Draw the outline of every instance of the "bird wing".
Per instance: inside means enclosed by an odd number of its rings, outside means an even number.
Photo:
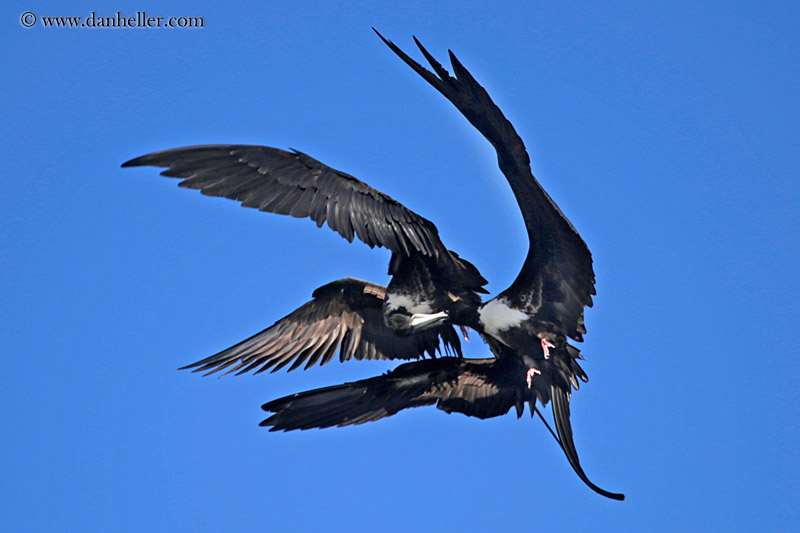
[[[315,289],[313,299],[263,331],[225,350],[183,368],[211,374],[227,368],[228,372],[245,373],[253,370],[258,373],[268,370],[274,372],[290,364],[288,372],[305,364],[304,370],[318,363],[322,366],[331,361],[338,351],[340,361],[356,360],[416,359],[428,355],[434,358],[436,351],[461,356],[460,339],[451,325],[443,325],[406,336],[398,335],[384,323],[382,312],[385,287],[353,278],[345,278]]]
[[[272,431],[283,431],[360,424],[393,415],[403,409],[436,404],[447,412],[457,412],[481,418],[488,418],[506,414],[516,401],[514,389],[503,384],[497,371],[495,359],[474,359],[440,358],[407,363],[384,375],[341,385],[303,392],[275,400],[263,405],[262,409],[273,414],[261,423]]]
[[[223,197],[239,201],[243,207],[255,208],[261,211],[312,219],[320,227],[327,222],[328,226],[350,242],[356,237],[371,247],[385,247],[395,252],[407,255],[415,251],[435,258],[450,256],[440,241],[437,229],[433,223],[411,211],[395,200],[352,176],[329,167],[304,153],[268,147],[247,145],[208,145],[177,148],[151,153],[123,163],[121,167],[144,166],[168,167],[160,175],[182,179],[178,186],[200,190],[205,195]]]
[[[272,414],[259,424],[273,431],[285,431],[355,425],[391,416],[406,408],[434,405],[448,413],[457,412],[484,419],[503,415],[516,405],[518,417],[522,413],[524,401],[529,401],[533,411],[535,402],[530,389],[520,389],[509,369],[504,366],[509,360],[440,358],[406,363],[383,375],[350,383],[303,392],[277,399],[263,405],[262,409]],[[550,389],[554,419],[558,433],[558,440],[571,465],[581,480],[595,492],[612,499],[623,500],[625,495],[608,492],[593,484],[582,469],[574,444],[570,422],[569,389],[553,384]]]
[[[509,183],[516,198],[525,222],[530,243],[529,251],[520,273],[509,289],[500,294],[513,301],[521,303],[529,313],[534,313],[561,326],[563,333],[580,342],[584,332],[583,311],[585,306],[591,306],[595,280],[590,252],[574,227],[534,177],[530,167],[530,158],[520,137],[484,89],[450,51],[449,55],[455,77],[451,76],[415,38],[415,42],[434,71],[430,72],[378,33],[379,37],[410,67],[448,99],[493,146],[497,153],[499,166]]]

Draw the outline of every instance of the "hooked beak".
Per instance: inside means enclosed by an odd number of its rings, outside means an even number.
[[[431,327],[440,323],[448,318],[448,314],[444,311],[430,314],[417,313],[413,314],[409,322],[409,325],[413,331],[420,331]]]

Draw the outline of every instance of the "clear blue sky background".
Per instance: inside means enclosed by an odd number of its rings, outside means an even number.
[[[2,57],[0,240],[0,428],[0,512],[4,529],[86,531],[375,531],[595,530],[600,531],[790,530],[800,526],[798,284],[800,252],[800,9],[796,2],[557,3],[421,2],[376,6],[374,2],[268,2],[232,7],[118,1],[97,14],[203,16],[204,29],[25,29],[20,14],[87,16],[99,3],[11,2],[0,9]],[[177,369],[261,330],[307,300],[315,287],[347,275],[385,283],[388,253],[345,240],[308,222],[241,209],[235,203],[180,189],[152,169],[119,169],[120,162],[154,150],[204,143],[249,143],[298,148],[385,191],[437,224],[445,243],[479,266],[495,295],[514,279],[528,247],[518,209],[488,145],[451,106],[377,40],[372,25],[419,59],[410,37],[413,33],[442,61],[451,47],[511,119],[528,146],[535,174],[583,235],[594,254],[598,292],[583,348],[590,382],[572,397],[573,426],[584,469],[597,484],[629,496],[624,504],[605,500],[584,487],[539,421],[508,416],[484,422],[426,407],[354,428],[275,434],[258,427],[261,403],[286,394],[380,374],[392,364],[351,363],[286,374],[206,379]],[[489,350],[474,340],[467,355],[484,357]]]

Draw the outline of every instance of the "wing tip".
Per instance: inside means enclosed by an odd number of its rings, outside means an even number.
[[[147,156],[140,156],[135,158],[134,158],[125,162],[120,165],[120,168],[124,168],[140,166],[145,166],[148,164],[146,161]]]

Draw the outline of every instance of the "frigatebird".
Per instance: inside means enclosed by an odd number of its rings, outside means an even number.
[[[334,282],[316,290],[311,301],[262,332],[215,355],[184,367],[211,373],[228,368],[239,373],[326,364],[339,352],[340,359],[417,359],[443,349],[456,355],[406,363],[382,376],[292,395],[263,404],[262,409],[273,414],[260,424],[274,431],[345,426],[380,419],[406,408],[436,404],[441,410],[485,418],[503,415],[514,407],[519,418],[528,402],[532,417],[538,411],[536,403],[551,404],[559,443],[576,473],[592,490],[611,499],[622,500],[625,495],[608,492],[594,485],[583,471],[573,442],[569,405],[572,389],[589,379],[579,365],[580,351],[566,340],[583,341],[585,307],[592,305],[595,280],[590,252],[578,232],[532,175],[529,157],[521,138],[486,92],[450,50],[449,55],[454,77],[414,38],[416,44],[434,72],[429,71],[376,31],[389,48],[431,85],[444,95],[496,149],[499,166],[511,187],[523,216],[531,246],[521,270],[511,286],[487,302],[480,301],[486,282],[476,267],[443,245],[434,224],[356,178],[329,167],[301,152],[259,146],[213,145],[171,149],[142,156],[121,165],[167,167],[161,175],[182,178],[179,186],[198,189],[204,194],[238,200],[245,207],[314,220],[320,228],[324,223],[352,243],[355,236],[371,247],[385,247],[391,251],[389,287],[350,278]],[[491,349],[494,359],[463,359],[453,325],[475,329]]]
[[[320,287],[313,292],[313,299],[263,331],[229,348],[207,358],[182,368],[190,368],[210,374],[229,368],[227,372],[241,374],[254,370],[256,374],[268,370],[275,372],[290,364],[289,372],[304,364],[306,370],[316,364],[325,365],[339,352],[339,358],[342,362],[354,359],[363,360],[418,359],[427,355],[432,357],[443,348],[444,353],[461,356],[460,341],[452,326],[442,323],[421,330],[415,333],[401,334],[386,325],[383,310],[387,289],[377,284],[353,278],[345,278]]]

